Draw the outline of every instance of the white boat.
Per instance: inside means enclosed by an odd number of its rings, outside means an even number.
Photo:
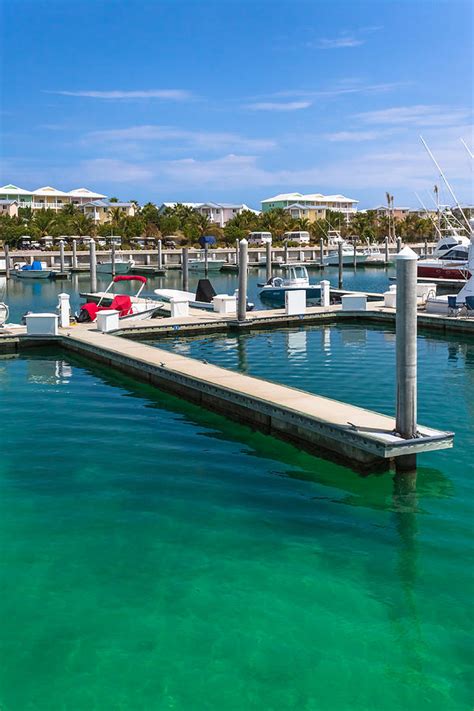
[[[146,278],[142,276],[135,276],[117,275],[112,280],[104,292],[98,292],[85,295],[88,300],[86,304],[82,304],[79,312],[76,317],[78,322],[90,322],[95,320],[99,310],[115,310],[119,311],[119,322],[124,323],[146,319],[155,318],[160,315],[160,310],[163,309],[164,304],[152,299],[140,297],[142,291],[147,282]],[[139,282],[141,285],[135,295],[131,296],[127,294],[115,294],[110,292],[111,288],[118,282],[130,282]]]
[[[213,311],[214,309],[213,298],[216,294],[210,283],[206,280],[199,281],[196,293],[172,289],[157,289],[153,291],[162,301],[169,302],[175,298],[189,302],[189,307]],[[255,307],[253,303],[247,302],[247,311],[251,310]],[[234,295],[237,299],[238,295],[238,290],[235,290]],[[202,284],[202,282],[207,282],[207,284]]]
[[[316,299],[320,298],[320,285],[311,285],[306,267],[300,264],[296,265],[286,266],[283,267],[285,274],[283,277],[279,276],[273,276],[267,283],[263,285],[260,294],[260,299],[269,301],[276,306],[283,306],[285,302],[285,292],[291,290],[306,290],[306,299]]]
[[[344,266],[352,266],[354,262],[354,246],[340,237],[334,241],[337,248],[329,252],[323,259],[323,266],[339,266],[339,243],[342,243],[342,262]],[[356,265],[369,264],[375,264],[384,262],[384,257],[378,247],[369,245],[368,247],[362,250],[356,250]]]
[[[420,261],[425,259],[440,258],[444,256],[448,250],[454,247],[461,246],[469,249],[470,241],[468,237],[459,233],[460,230],[452,229],[450,233],[440,238],[431,255],[428,257],[421,258]]]
[[[115,262],[115,275],[121,275],[128,274],[130,270],[135,266],[135,261],[132,259],[127,260],[117,259]],[[111,274],[113,273],[111,261],[98,261],[96,269],[97,273],[106,274]]]
[[[199,254],[197,258],[189,259],[188,266],[189,271],[196,272],[202,272],[206,271],[206,261],[204,251]],[[220,271],[223,266],[227,263],[225,259],[219,259],[213,254],[208,253],[207,264],[207,272],[213,271],[212,272]]]
[[[36,260],[31,264],[16,265],[16,268],[12,272],[17,278],[24,279],[46,279],[50,278],[54,271],[45,268],[45,263]]]
[[[426,311],[429,313],[447,314],[454,313],[466,307],[466,298],[471,304],[474,297],[474,219],[470,219],[471,231],[471,235],[468,252],[468,258],[463,271],[464,274],[470,274],[470,277],[458,294],[429,296],[426,301]]]

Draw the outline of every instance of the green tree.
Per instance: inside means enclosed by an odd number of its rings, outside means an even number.
[[[57,215],[52,209],[43,209],[35,212],[29,226],[31,231],[40,238],[51,234],[55,229]]]
[[[0,239],[5,243],[11,246],[16,246],[23,235],[25,230],[24,225],[21,219],[15,218],[8,215],[2,215],[0,218]]]
[[[90,236],[94,235],[96,231],[95,226],[93,219],[80,212],[70,219],[70,226],[72,230],[71,234],[82,236]]]

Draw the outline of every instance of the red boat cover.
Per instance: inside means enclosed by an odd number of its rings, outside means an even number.
[[[122,281],[139,281],[145,284],[147,281],[146,277],[140,276],[118,275],[113,278],[114,283]]]
[[[114,309],[119,311],[119,317],[127,316],[132,313],[132,304],[131,299],[129,295],[116,295],[108,309]]]
[[[92,321],[93,322],[96,318],[97,313],[100,307],[98,307],[96,303],[88,302],[90,303],[83,304],[81,307],[81,311],[86,311],[88,314],[91,322]]]

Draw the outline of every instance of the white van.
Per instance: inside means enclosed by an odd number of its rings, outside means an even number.
[[[299,244],[310,244],[310,236],[309,232],[305,231],[290,231],[284,233],[283,237],[284,241],[288,241],[295,242]]]
[[[272,241],[272,234],[269,232],[251,232],[248,237],[248,243],[251,245],[260,245],[265,244]]]

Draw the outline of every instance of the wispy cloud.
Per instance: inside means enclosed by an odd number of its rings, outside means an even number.
[[[167,142],[178,141],[182,144],[196,148],[208,150],[229,150],[260,151],[274,148],[276,144],[273,140],[262,138],[250,138],[229,132],[211,132],[186,130],[170,126],[152,125],[139,125],[125,128],[104,130],[87,133],[85,141],[116,142],[136,142],[159,141]]]
[[[308,45],[320,49],[331,49],[350,48],[359,46],[364,44],[364,40],[349,35],[331,39],[323,38],[311,43]]]
[[[435,127],[449,126],[461,122],[468,120],[472,113],[470,110],[461,108],[451,108],[446,106],[432,105],[415,105],[411,106],[397,107],[360,113],[355,115],[355,118],[366,124],[383,125],[391,124],[394,125],[403,125]]]
[[[245,107],[252,110],[263,111],[272,111],[276,112],[281,111],[295,111],[309,108],[313,103],[309,101],[295,101],[293,102],[260,102],[249,104]]]
[[[310,89],[306,88],[285,90],[277,92],[268,96],[279,97],[297,97],[303,100],[307,100],[316,98],[333,97],[348,94],[371,94],[384,93],[408,86],[410,82],[403,81],[383,82],[372,84],[364,82],[360,80],[351,80],[349,81],[342,81],[334,85],[329,89]]]
[[[183,101],[193,98],[192,93],[186,90],[176,89],[151,89],[147,90],[109,90],[105,91],[99,90],[81,90],[77,91],[57,90],[48,90],[46,93],[61,95],[65,96],[82,97],[109,100],[138,99],[147,99],[154,98],[164,100]]]
[[[330,133],[325,135],[326,139],[332,142],[359,142],[377,140],[381,135],[381,131],[341,131],[339,132]]]

